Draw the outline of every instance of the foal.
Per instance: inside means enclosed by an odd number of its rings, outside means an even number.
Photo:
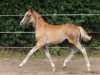
[[[32,23],[36,30],[35,32],[35,36],[37,41],[36,45],[30,50],[27,56],[19,66],[22,67],[22,65],[24,65],[28,60],[32,54],[40,48],[44,46],[45,47],[45,51],[44,49],[46,55],[50,62],[52,67],[52,70],[55,71],[55,66],[50,56],[50,54],[48,48],[48,44],[57,44],[63,42],[66,38],[69,42],[70,43],[72,44],[76,47],[71,50],[71,54],[66,58],[63,64],[63,67],[65,67],[67,62],[73,57],[76,52],[76,49],[75,48],[79,49],[80,51],[84,56],[86,63],[88,71],[90,71],[90,64],[88,58],[87,53],[84,47],[80,44],[79,39],[81,34],[81,38],[85,41],[87,41],[91,39],[90,35],[89,37],[88,35],[82,27],[73,25],[74,24],[68,24],[70,23],[59,25],[51,25],[45,22],[41,16],[42,15],[40,15],[35,11],[30,8],[25,14],[24,17],[20,23],[21,26],[26,25],[24,24]]]

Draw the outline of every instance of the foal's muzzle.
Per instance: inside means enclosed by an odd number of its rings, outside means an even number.
[[[24,25],[22,24],[24,23],[20,22],[20,26]]]
[[[23,27],[26,25],[22,22],[20,22],[20,26]]]

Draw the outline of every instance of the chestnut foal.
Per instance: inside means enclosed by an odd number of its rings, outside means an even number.
[[[76,49],[75,48],[77,48],[84,56],[86,63],[88,71],[90,71],[90,64],[88,58],[87,53],[84,47],[80,44],[79,39],[81,35],[81,38],[85,41],[87,41],[91,39],[90,35],[89,37],[88,35],[83,28],[79,26],[75,26],[75,25],[69,23],[60,25],[53,25],[46,23],[42,17],[40,17],[42,16],[35,11],[31,9],[33,8],[31,8],[25,13],[24,17],[20,23],[21,26],[26,25],[24,24],[32,23],[36,30],[35,32],[35,36],[37,41],[36,45],[30,50],[27,56],[19,66],[22,67],[22,65],[24,65],[28,60],[32,54],[40,48],[44,46],[45,47],[45,51],[44,49],[46,55],[50,62],[52,67],[52,70],[55,71],[55,66],[51,58],[48,48],[48,44],[57,44],[63,42],[66,38],[69,42],[69,43],[73,44],[75,47],[71,50],[71,54],[66,58],[63,64],[63,67],[65,67],[67,62],[73,57],[76,52]]]

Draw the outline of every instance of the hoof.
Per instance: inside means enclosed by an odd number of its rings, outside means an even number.
[[[92,71],[90,69],[85,72],[87,73],[92,73]]]
[[[90,69],[89,71],[88,69],[88,73],[91,73]]]
[[[66,64],[63,64],[63,69],[66,68]]]
[[[84,71],[87,73],[93,73],[90,71]]]
[[[55,72],[55,67],[56,66],[52,67],[52,71]]]
[[[53,68],[53,72],[55,72],[55,68]]]
[[[89,66],[88,69],[89,74],[91,71]]]
[[[23,67],[21,66],[23,65],[19,65],[19,68]]]

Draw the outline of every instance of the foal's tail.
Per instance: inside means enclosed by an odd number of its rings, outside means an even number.
[[[78,28],[80,29],[81,39],[82,37],[83,41],[87,41],[91,40],[91,35],[90,37],[82,27],[78,26]]]

